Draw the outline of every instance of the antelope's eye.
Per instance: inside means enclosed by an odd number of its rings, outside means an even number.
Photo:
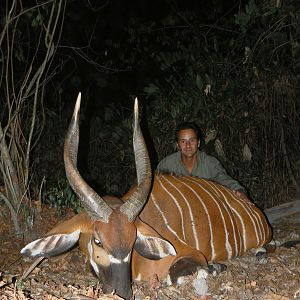
[[[102,244],[100,240],[95,238],[94,237],[94,242],[97,246],[101,246]]]

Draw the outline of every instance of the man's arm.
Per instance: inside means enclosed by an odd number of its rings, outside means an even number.
[[[244,190],[244,188],[240,185],[238,181],[233,179],[232,177],[228,175],[226,171],[219,161],[215,158],[211,157],[210,163],[211,175],[211,179],[216,182],[229,188],[232,190]]]
[[[246,190],[240,185],[240,183],[228,175],[226,171],[221,164],[217,159],[212,159],[211,165],[212,173],[212,180],[231,189],[239,198],[244,200],[250,203],[252,203],[250,199],[248,198]]]

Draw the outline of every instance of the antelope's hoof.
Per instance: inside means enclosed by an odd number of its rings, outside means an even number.
[[[224,264],[218,263],[213,263],[208,265],[208,272],[214,276],[216,276],[221,273],[225,271],[227,268],[228,267]]]
[[[266,261],[268,254],[267,256],[267,252],[265,248],[261,247],[262,248],[256,249],[255,256],[257,260],[261,262],[265,262],[265,259]]]

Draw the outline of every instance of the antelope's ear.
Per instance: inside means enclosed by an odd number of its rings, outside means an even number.
[[[143,235],[141,232],[137,231],[137,237],[134,248],[140,255],[146,258],[153,260],[157,260],[165,257],[169,255],[173,255],[174,256],[176,255],[176,251],[172,244],[166,240],[160,237]]]
[[[176,251],[174,247],[170,242],[166,240],[155,230],[150,226],[142,221],[140,218],[136,218],[135,224],[137,228],[137,237],[135,242],[134,249],[142,256],[149,259],[153,260],[157,260],[165,257],[169,255],[176,256]]]
[[[26,255],[35,258],[43,256],[45,257],[49,257],[58,255],[70,249],[78,242],[80,234],[80,230],[77,230],[69,234],[57,234],[48,236],[34,241],[26,245],[21,251],[21,253]]]

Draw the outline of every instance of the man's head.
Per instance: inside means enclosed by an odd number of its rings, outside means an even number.
[[[175,135],[176,139],[176,144],[179,150],[183,156],[188,157],[192,157],[196,154],[201,142],[203,139],[202,133],[200,129],[195,123],[189,122],[185,122],[179,124],[176,129]]]

